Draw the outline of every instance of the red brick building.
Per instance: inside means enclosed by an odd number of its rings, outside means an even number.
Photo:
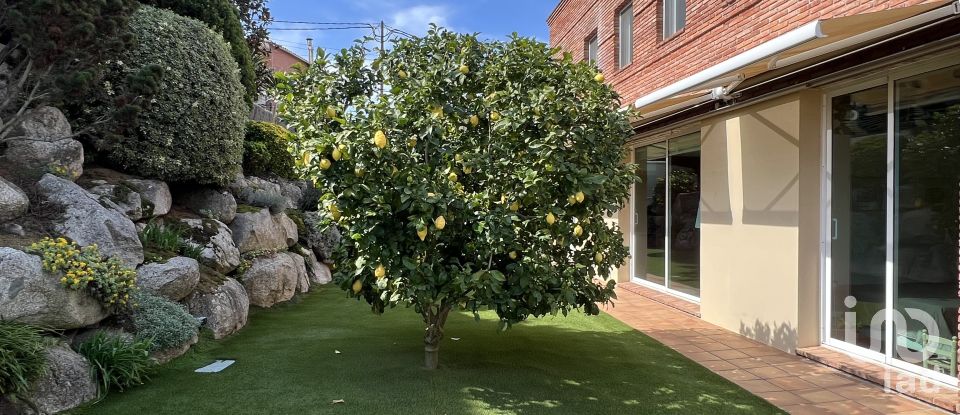
[[[267,64],[269,68],[276,72],[286,72],[292,69],[296,65],[308,65],[307,60],[288,49],[274,42],[269,41],[265,43],[268,53],[268,59]]]
[[[960,221],[960,5],[957,1],[877,0],[561,0],[547,20],[551,44],[583,60],[593,60],[622,99],[622,105],[637,108],[633,135],[628,142],[626,159],[638,165],[639,179],[616,219],[632,255],[616,273],[617,280],[670,294],[697,307],[703,319],[761,342],[806,355],[829,349],[875,365],[887,373],[904,373],[947,388],[956,398]],[[945,403],[917,394],[954,411],[959,399]]]

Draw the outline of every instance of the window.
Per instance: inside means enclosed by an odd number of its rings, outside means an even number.
[[[618,45],[619,51],[618,59],[619,67],[623,68],[632,63],[633,39],[633,34],[632,30],[634,17],[631,4],[629,4],[620,11],[618,19]]]
[[[598,38],[596,33],[595,33],[585,41],[585,56],[587,61],[591,63],[596,63],[598,54]]]
[[[686,0],[662,0],[662,20],[663,24],[662,33],[662,38],[666,39],[672,36],[684,28],[686,15]]]

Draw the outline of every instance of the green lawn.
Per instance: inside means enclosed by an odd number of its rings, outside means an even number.
[[[422,324],[412,310],[394,309],[381,316],[373,315],[366,305],[348,299],[335,287],[322,287],[295,303],[253,312],[248,327],[224,341],[204,340],[185,356],[161,368],[149,384],[121,393],[113,393],[102,402],[75,412],[82,414],[491,414],[642,414],[679,413],[741,414],[778,413],[778,409],[609,316],[588,317],[576,314],[566,318],[545,318],[523,323],[504,333],[497,333],[494,315],[486,313],[478,324],[469,314],[451,316],[441,348],[441,367],[433,372],[422,369]],[[218,358],[235,358],[238,362],[219,374],[196,374],[192,370]],[[330,404],[340,398],[346,403]]]

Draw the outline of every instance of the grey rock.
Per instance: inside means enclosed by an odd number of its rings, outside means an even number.
[[[327,265],[319,262],[313,250],[303,247],[299,247],[296,253],[302,256],[304,259],[308,277],[311,284],[326,284],[332,281],[331,271]]]
[[[82,173],[84,157],[82,143],[71,138],[72,132],[70,125],[66,118],[58,109],[51,107],[40,107],[30,111],[17,126],[13,128],[10,139],[6,141],[6,148],[0,156],[0,165],[4,165],[11,177],[24,182],[34,182],[47,173],[52,172],[75,181]]]
[[[199,338],[197,334],[194,334],[193,337],[181,346],[155,352],[151,353],[151,358],[158,364],[163,364],[183,355],[195,344],[197,343]]]
[[[91,193],[97,195],[110,201],[121,210],[118,210],[134,222],[143,218],[143,203],[140,194],[123,184],[110,184],[103,181],[98,181],[96,185],[87,189]]]
[[[233,239],[241,253],[257,250],[265,250],[270,251],[283,250],[297,242],[296,225],[283,212],[272,216],[268,209],[264,208],[254,212],[242,212],[237,214],[235,219],[229,226],[233,234]]]
[[[189,295],[196,287],[200,278],[200,270],[198,261],[192,258],[184,257],[174,257],[163,263],[156,263],[144,264],[137,269],[138,276],[137,281],[138,285],[145,291],[164,297],[173,301],[178,301]]]
[[[135,341],[135,336],[131,333],[124,331],[120,328],[108,327],[99,327],[81,331],[72,338],[70,343],[75,350],[81,344],[91,340],[101,333],[112,338],[120,338],[125,341],[131,343]]]
[[[280,186],[268,180],[256,177],[245,177],[239,176],[235,181],[228,185],[228,189],[233,193],[239,203],[241,203],[253,206],[270,208],[272,212],[276,213],[295,206],[284,196]]]
[[[139,193],[143,204],[143,213],[144,217],[154,217],[166,215],[170,211],[172,204],[172,196],[168,185],[163,181],[143,179],[128,179],[122,182],[129,186]]]
[[[234,242],[232,232],[228,226],[221,222],[213,219],[188,219],[181,220],[191,231],[191,240],[202,247],[200,262],[205,265],[221,273],[226,274],[236,269],[241,261],[241,253]]]
[[[125,266],[134,267],[145,259],[135,224],[120,212],[121,208],[108,200],[104,201],[86,191],[71,181],[47,174],[39,181],[37,189],[47,200],[64,208],[63,216],[55,226],[56,231],[83,246],[97,244],[102,254],[118,258]]]
[[[48,347],[46,351],[47,365],[46,373],[32,383],[31,388],[27,395],[26,399],[33,403],[40,414],[51,414],[66,411],[96,398],[98,389],[93,374],[91,366],[87,359],[72,350],[65,344],[57,344]],[[36,414],[33,409],[24,407],[20,409],[23,414]]]
[[[183,301],[192,315],[206,318],[205,326],[211,330],[215,339],[221,339],[235,332],[245,326],[247,322],[250,300],[242,285],[234,279],[228,277],[223,284],[210,292],[194,292]]]
[[[281,253],[290,257],[294,262],[297,274],[297,293],[305,293],[310,291],[311,287],[311,283],[305,263],[305,258],[298,254],[291,252]]]
[[[0,233],[2,233],[20,236],[25,236],[25,232],[22,226],[18,224],[14,223],[8,223],[0,225]]]
[[[5,319],[56,329],[73,329],[95,324],[107,317],[108,313],[97,300],[85,292],[62,287],[59,282],[60,277],[42,270],[41,258],[10,248],[0,248],[0,315]]]
[[[291,254],[284,252],[254,259],[250,267],[241,277],[242,283],[250,298],[250,304],[262,307],[270,307],[276,304],[290,300],[295,295],[300,279],[300,271],[302,267],[302,258],[299,264],[294,258],[295,254]]]
[[[0,221],[6,221],[14,219],[23,215],[27,210],[29,206],[29,201],[26,194],[17,186],[1,177],[0,178]]]
[[[320,223],[322,219],[319,212],[303,212],[303,216],[305,231],[305,235],[301,235],[305,245],[312,249],[321,261],[329,263],[332,259],[333,252],[340,243],[341,235],[337,227],[333,225],[324,228]]]
[[[235,218],[237,211],[237,203],[235,197],[228,191],[209,188],[199,188],[190,190],[179,197],[179,202],[201,216],[217,220],[224,223],[229,224]]]

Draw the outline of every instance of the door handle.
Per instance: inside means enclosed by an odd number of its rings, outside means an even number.
[[[833,241],[838,239],[838,221],[836,218],[832,218],[832,233],[831,237]]]

